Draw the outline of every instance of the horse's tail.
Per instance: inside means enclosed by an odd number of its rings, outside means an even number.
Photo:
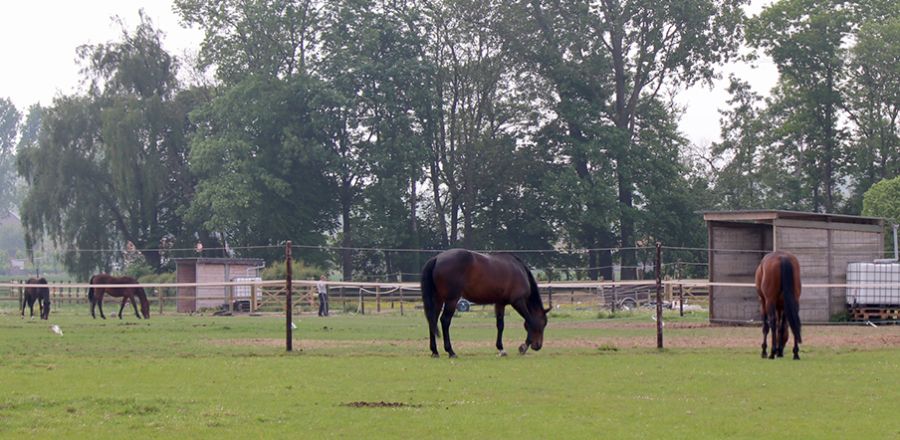
[[[436,335],[440,334],[437,324],[437,313],[435,301],[436,287],[434,282],[433,273],[436,263],[436,258],[430,258],[422,270],[420,285],[422,294],[423,307],[430,329]]]
[[[94,301],[94,288],[92,285],[88,290],[88,297],[90,302],[93,303]],[[89,284],[93,285],[94,283],[94,278],[97,276],[95,275],[89,279]]]
[[[794,269],[790,259],[784,256],[781,260],[781,288],[785,306],[785,313],[792,332],[798,343],[802,343],[801,330],[801,323],[799,315],[799,305],[794,287]]]

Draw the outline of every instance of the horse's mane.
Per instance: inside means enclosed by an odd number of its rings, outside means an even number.
[[[528,308],[531,310],[543,310],[543,305],[538,286],[536,280],[525,262],[517,256],[511,254],[507,254],[510,256],[521,265],[524,270],[529,281],[531,291],[528,300]]]

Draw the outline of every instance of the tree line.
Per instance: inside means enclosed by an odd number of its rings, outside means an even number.
[[[21,175],[20,208],[29,248],[49,241],[64,249],[64,266],[82,276],[112,263],[115,252],[77,252],[81,249],[121,249],[129,242],[156,271],[170,265],[168,248],[272,245],[282,241],[342,248],[339,253],[304,252],[307,263],[337,268],[344,279],[371,273],[416,273],[424,262],[420,254],[403,252],[353,252],[354,248],[409,249],[586,249],[582,252],[527,255],[532,266],[582,267],[581,277],[612,279],[612,265],[621,265],[621,278],[634,278],[642,257],[636,249],[659,241],[671,246],[706,247],[706,233],[699,210],[769,208],[860,214],[864,194],[874,183],[900,175],[900,4],[885,0],[778,0],[753,17],[745,15],[746,0],[692,0],[673,2],[642,0],[563,1],[547,0],[228,0],[222,1],[176,0],[173,6],[183,22],[205,33],[196,59],[182,60],[163,49],[163,33],[146,17],[115,41],[78,48],[85,89],[21,114],[7,101],[0,101],[4,178]],[[725,62],[767,54],[779,68],[779,82],[767,98],[754,93],[743,78],[731,77],[728,108],[721,110],[721,141],[707,147],[691,145],[676,125],[681,112],[673,96],[688,87],[713,81]],[[684,253],[684,261],[706,257]],[[5,190],[0,201],[16,199]]]

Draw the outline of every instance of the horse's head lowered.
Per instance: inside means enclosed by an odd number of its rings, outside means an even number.
[[[548,322],[547,314],[550,310],[550,308],[545,309],[537,306],[536,310],[530,310],[532,326],[526,319],[525,326],[528,336],[526,342],[533,350],[538,351],[542,348],[544,330]]]

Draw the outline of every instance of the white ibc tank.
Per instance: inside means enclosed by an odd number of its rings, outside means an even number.
[[[896,262],[888,263],[849,263],[847,271],[847,303],[851,305],[900,305],[900,263]],[[892,284],[888,286],[872,286],[872,284],[888,284]],[[859,287],[854,287],[853,284],[859,284]]]

